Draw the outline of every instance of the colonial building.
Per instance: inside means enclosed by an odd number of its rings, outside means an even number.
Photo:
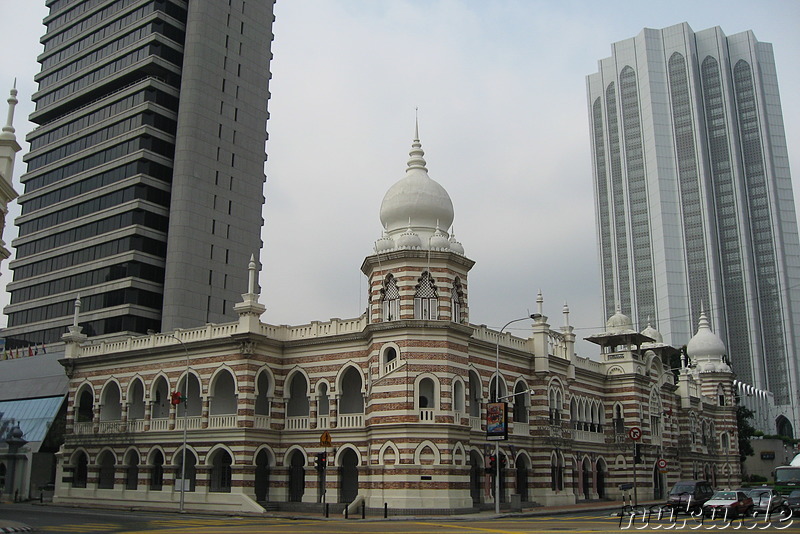
[[[249,290],[235,307],[239,321],[116,340],[91,340],[81,333],[78,304],[62,362],[70,379],[66,442],[60,457],[56,503],[99,502],[149,507],[260,511],[264,507],[308,506],[317,502],[350,503],[362,495],[369,509],[465,511],[494,503],[491,463],[494,445],[486,439],[486,402],[508,401],[508,440],[500,443],[501,501],[516,493],[524,503],[556,504],[619,496],[618,484],[636,481],[640,498],[660,497],[679,478],[708,478],[718,485],[738,484],[739,474],[732,372],[724,361],[724,348],[701,315],[699,329],[682,360],[652,327],[641,333],[634,330],[630,319],[618,312],[608,322],[607,331],[589,338],[599,346],[599,359],[578,357],[567,305],[562,308],[562,327],[551,326],[540,293],[528,336],[518,337],[469,322],[469,273],[474,263],[450,232],[454,208],[445,189],[429,177],[418,136],[413,143],[406,175],[386,193],[380,212],[384,233],[361,266],[371,288],[364,316],[293,326],[276,326],[259,322],[265,307],[258,302],[256,261],[249,262]],[[634,465],[634,442],[628,435],[640,436],[639,463]]]

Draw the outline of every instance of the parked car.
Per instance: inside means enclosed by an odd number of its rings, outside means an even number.
[[[800,512],[800,490],[793,490],[786,499],[786,503],[789,508],[794,512]]]
[[[753,500],[747,493],[740,491],[717,491],[703,506],[703,512],[705,516],[724,517],[731,519],[737,517],[743,514],[749,514],[753,508]]]
[[[772,513],[785,510],[788,510],[785,497],[772,488],[767,487],[751,489],[748,494],[752,499],[755,511],[766,513]]]
[[[714,493],[713,489],[710,484],[706,481],[686,480],[677,482],[671,490],[668,496],[667,505],[679,512],[692,512],[701,510],[703,505],[711,498]]]

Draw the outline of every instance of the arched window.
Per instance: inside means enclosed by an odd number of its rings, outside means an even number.
[[[187,400],[178,405],[177,412],[179,417],[184,417],[188,412],[188,416],[196,417],[202,415],[202,402],[200,394],[200,384],[196,374],[188,373],[188,389],[187,386],[187,377],[185,374],[181,379],[178,386],[178,390]]]
[[[551,455],[551,490],[556,491],[561,491],[564,487],[564,462],[563,458],[558,451],[553,451]]]
[[[196,469],[197,459],[195,455],[190,449],[186,449],[186,458],[185,479],[182,484],[182,475],[184,474],[183,465],[183,449],[179,449],[174,455],[175,473],[175,485],[176,491],[180,491],[181,485],[186,492],[194,492],[196,483]]]
[[[138,488],[139,466],[140,459],[138,454],[134,449],[128,452],[125,464],[125,489],[130,490],[135,490]]]
[[[465,410],[465,401],[464,386],[462,380],[453,380],[453,386],[452,393],[453,397],[452,401],[453,411],[458,414],[463,414]],[[457,425],[461,421],[455,421]]]
[[[88,474],[88,458],[85,452],[81,451],[76,454],[74,464],[73,479],[72,486],[76,488],[85,488],[87,484]]]
[[[451,319],[453,322],[460,323],[464,321],[463,315],[463,302],[464,304],[463,289],[460,280],[457,276],[453,283],[451,299]]]
[[[78,397],[78,405],[76,414],[76,422],[92,422],[94,410],[93,403],[93,396],[89,387],[84,387]]]
[[[655,386],[651,391],[649,404],[651,437],[660,437],[662,433],[661,419],[663,411],[663,407],[660,396]]]
[[[152,490],[160,491],[163,487],[163,474],[164,456],[160,450],[155,450],[151,456],[150,488]]]
[[[257,380],[257,393],[254,410],[255,414],[260,415],[270,415],[270,405],[269,396],[271,392],[270,385],[270,380],[269,373],[265,371],[261,371],[258,375]]]
[[[232,471],[231,467],[233,462],[229,453],[223,449],[219,449],[214,453],[212,461],[210,485],[209,492],[231,492]]]
[[[435,410],[438,408],[437,403],[437,389],[433,379],[428,377],[423,377],[417,384],[417,401],[419,410],[419,420],[422,422],[435,422]]]
[[[438,320],[438,300],[435,287],[434,282],[429,272],[425,271],[420,278],[416,287],[416,291],[414,301],[414,319],[420,319]]]
[[[115,469],[115,458],[112,452],[108,450],[102,452],[98,461],[99,468],[98,479],[98,489],[114,489]]]
[[[515,386],[514,395],[514,408],[513,412],[514,422],[519,423],[528,423],[528,407],[527,403],[528,393],[528,386],[522,381],[518,381]]]
[[[507,391],[505,383],[502,379],[498,381],[498,376],[493,376],[489,384],[489,402],[493,403],[498,402],[497,398],[505,398],[507,394]],[[499,396],[498,393],[498,385],[499,387]]]
[[[229,414],[233,414],[237,413],[237,399],[235,382],[231,373],[227,369],[218,373],[213,380],[211,387],[210,415]]]
[[[117,421],[121,420],[121,395],[119,387],[117,383],[111,380],[106,386],[103,391],[101,404],[100,407],[100,421]]]
[[[391,321],[399,319],[400,313],[400,305],[399,307],[400,297],[396,281],[393,275],[389,274],[385,278],[383,290],[381,290],[382,296],[382,313],[384,321]]]
[[[717,389],[717,397],[719,406],[726,406],[726,400],[724,390],[722,384],[718,384]]]
[[[728,434],[723,432],[720,437],[720,441],[721,447],[723,451],[728,451],[728,450],[730,446],[730,439],[728,435]]]
[[[144,387],[140,379],[135,379],[131,385],[128,394],[128,420],[131,421],[144,419],[145,412],[144,393]]]
[[[161,419],[169,417],[170,404],[169,393],[169,388],[166,380],[162,375],[156,381],[151,394],[152,404],[152,419]]]
[[[560,388],[555,386],[551,386],[548,394],[549,410],[549,424],[556,426],[560,426],[562,417],[561,413],[562,409],[562,394]]]
[[[621,404],[617,403],[614,407],[614,412],[613,419],[614,429],[615,433],[620,433],[620,434],[625,432],[625,425],[623,409]]]
[[[293,417],[302,416],[309,416],[308,384],[304,375],[300,371],[293,374],[289,386],[289,399],[287,405],[287,416]]]
[[[328,392],[328,384],[323,382],[317,386],[317,408],[319,416],[328,416],[330,412],[330,404]]]
[[[472,417],[480,417],[481,409],[482,390],[481,381],[479,377],[475,371],[470,370],[469,375],[469,415]]]
[[[573,396],[570,402],[570,419],[573,428],[577,430],[580,429],[580,419],[578,411],[578,404],[576,399],[577,398]]]
[[[399,364],[399,354],[397,349],[395,346],[387,344],[383,348],[381,353],[381,357],[383,372],[386,373],[390,372],[396,368]]]
[[[339,413],[344,414],[362,414],[364,410],[363,382],[361,373],[354,367],[350,366],[345,370],[340,379],[339,391],[341,392],[339,400]]]

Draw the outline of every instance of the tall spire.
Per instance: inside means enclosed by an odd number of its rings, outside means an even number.
[[[421,147],[422,147],[419,137],[418,117],[417,113],[419,108],[416,108],[415,113],[415,130],[414,139],[412,143],[412,148],[409,154],[410,158],[408,162],[407,172],[413,169],[420,169],[427,172],[426,163],[424,157],[424,152]]]

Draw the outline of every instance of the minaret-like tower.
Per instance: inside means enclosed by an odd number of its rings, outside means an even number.
[[[375,242],[375,253],[364,260],[361,270],[369,279],[369,311],[371,323],[410,319],[447,320],[458,323],[468,323],[467,274],[475,263],[464,255],[463,247],[447,229],[451,229],[454,216],[453,206],[447,191],[429,176],[418,132],[417,124],[405,176],[388,190],[381,205],[380,218],[384,229],[383,236]]]
[[[13,188],[13,172],[16,153],[22,150],[16,139],[13,121],[15,107],[18,102],[16,86],[11,89],[8,104],[7,120],[0,133],[0,253],[0,262],[8,258],[10,254],[2,237],[5,226],[5,219],[8,211],[7,207],[9,202],[17,198],[18,194]]]

